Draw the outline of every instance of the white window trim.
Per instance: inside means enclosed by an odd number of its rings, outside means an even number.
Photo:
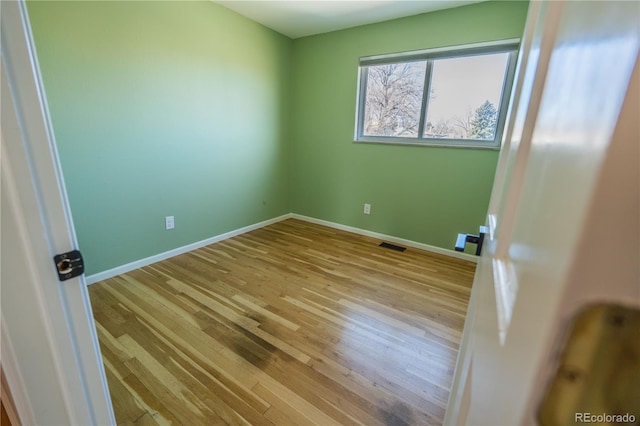
[[[358,70],[354,142],[359,143],[366,143],[463,148],[491,149],[496,150],[500,148],[514,79],[520,38],[442,47],[415,51],[369,56],[360,58]],[[493,141],[466,139],[432,138],[426,138],[422,136],[426,118],[425,109],[428,102],[428,96],[432,70],[432,60],[504,52],[510,52],[499,106],[495,137]],[[414,137],[373,136],[363,134],[364,124],[364,114],[368,66],[402,62],[419,61],[428,61],[425,75],[426,87],[423,93],[423,98],[420,123],[418,135]]]

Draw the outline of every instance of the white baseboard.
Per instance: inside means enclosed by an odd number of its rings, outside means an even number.
[[[431,252],[477,263],[477,256],[446,249],[409,240],[332,222],[293,213],[289,213],[275,218],[244,227],[206,239],[180,247],[142,259],[114,268],[88,276],[84,279],[88,285],[128,272],[217,242],[288,219],[293,218],[341,230],[412,247]]]
[[[477,263],[478,257],[470,254],[459,252],[438,247],[405,239],[379,233],[358,228],[327,221],[293,213],[290,217],[301,220],[337,229],[362,235],[390,242],[404,245],[439,254],[444,255]]]
[[[114,268],[85,277],[87,285],[91,284],[144,267],[149,265],[202,247],[254,230],[273,224],[292,217],[290,213],[278,217],[247,226],[212,237],[145,258]]]

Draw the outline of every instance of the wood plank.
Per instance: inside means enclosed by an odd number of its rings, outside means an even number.
[[[445,410],[475,267],[472,263],[410,248],[402,253],[378,247],[378,240],[297,220],[290,219],[91,285],[89,289],[118,425],[210,424],[321,425],[348,424],[382,425],[441,424]]]

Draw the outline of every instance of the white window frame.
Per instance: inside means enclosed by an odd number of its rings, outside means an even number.
[[[496,41],[436,48],[424,50],[362,57],[359,61],[354,142],[392,144],[447,147],[493,149],[500,149],[514,78],[520,39],[509,39]],[[433,60],[488,54],[493,53],[509,53],[506,71],[499,104],[495,136],[493,140],[455,139],[449,138],[428,138],[423,136],[428,106],[428,95],[432,78]],[[417,137],[377,136],[364,135],[364,116],[366,100],[368,66],[411,62],[413,61],[426,61],[425,83],[423,87],[423,96]]]

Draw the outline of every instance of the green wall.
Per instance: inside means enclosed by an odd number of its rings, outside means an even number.
[[[359,57],[484,41],[521,37],[528,7],[527,2],[489,2],[405,18],[294,40],[291,132],[292,140],[292,207],[296,213],[399,237],[452,250],[458,232],[477,232],[478,226],[484,224],[499,151],[450,148],[353,143],[357,73]],[[372,204],[371,216],[363,215],[364,202]]]
[[[29,13],[78,239],[90,275],[291,212],[451,249],[457,232],[474,232],[484,221],[498,152],[481,150],[363,144],[353,143],[358,59],[362,56],[515,37],[522,35],[527,3],[489,2],[299,39],[293,41],[210,1],[74,2],[28,2]],[[164,216],[175,215],[176,229],[164,231]],[[363,203],[372,203],[372,215],[362,215]]]
[[[79,243],[85,257],[89,275],[290,212],[290,153],[286,131],[292,40],[211,2],[49,2],[28,2],[28,9]],[[164,231],[164,216],[175,215],[176,229]]]

